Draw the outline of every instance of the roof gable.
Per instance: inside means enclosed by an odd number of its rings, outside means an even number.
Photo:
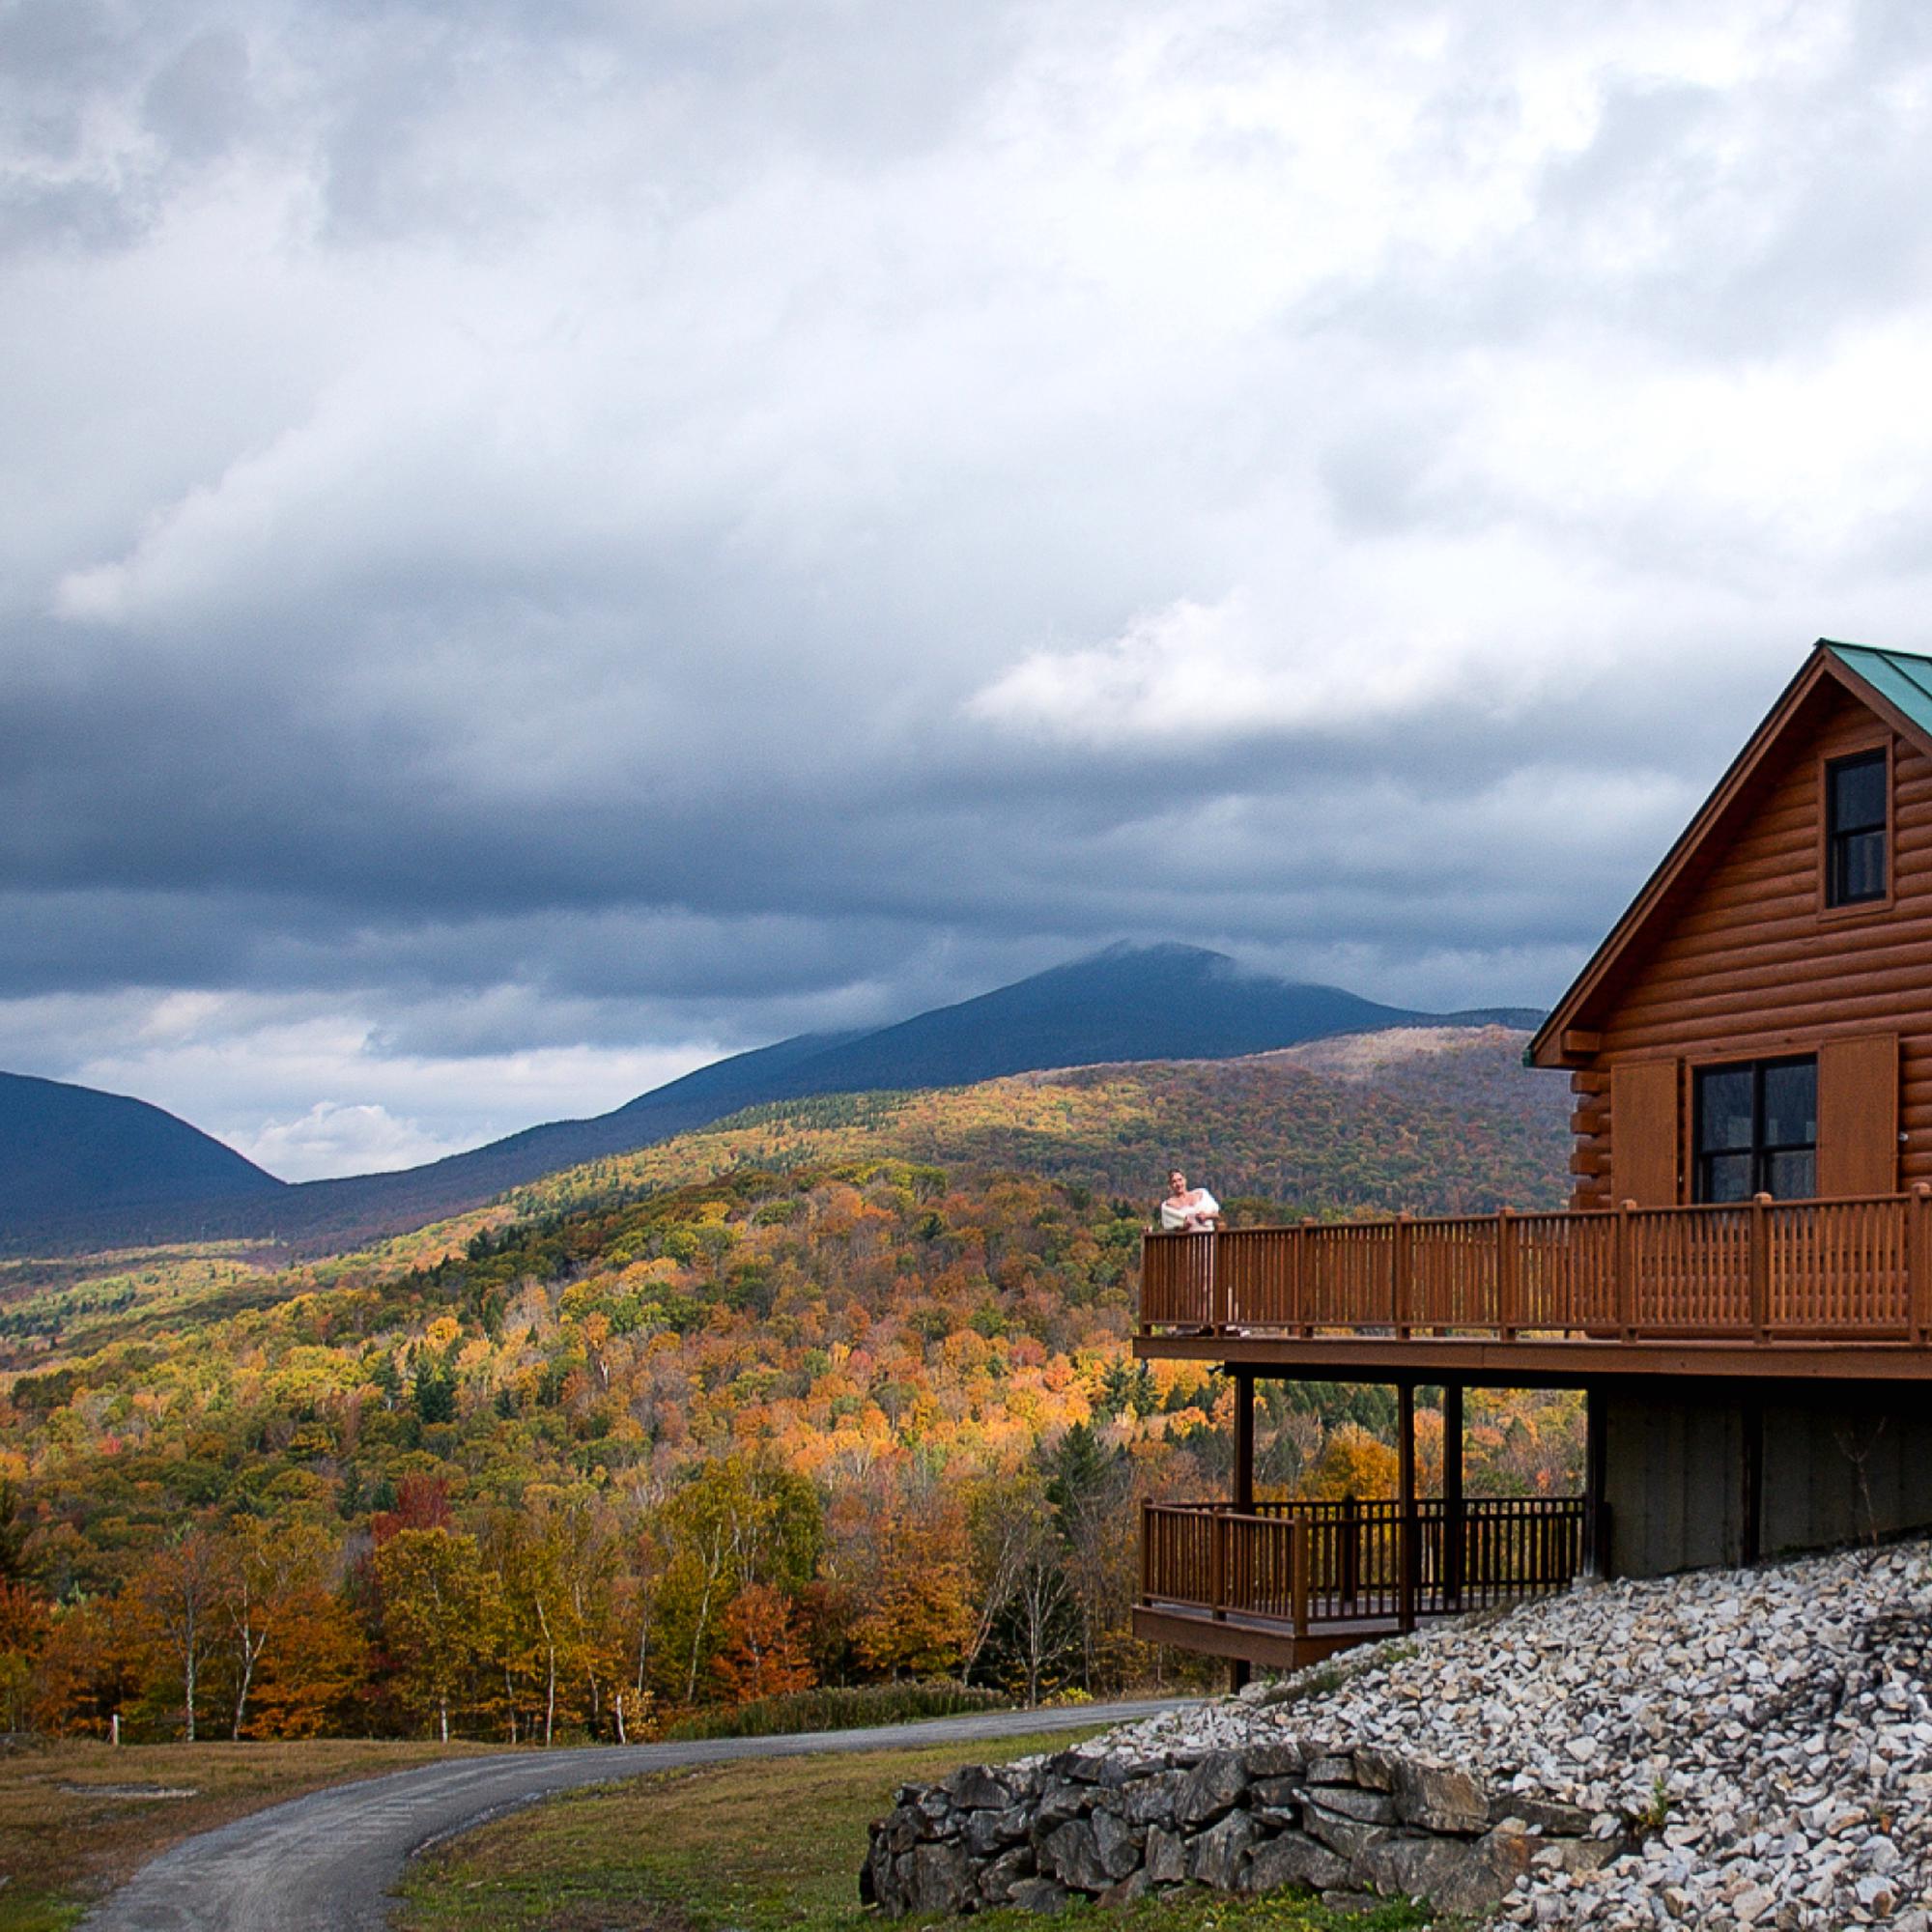
[[[1584,1049],[1564,1050],[1564,1034],[1583,1029],[1597,997],[1622,981],[1662,931],[1705,860],[1748,812],[1780,747],[1825,694],[1842,691],[1868,707],[1884,722],[1932,755],[1932,657],[1821,639],[1705,802],[1533,1038],[1524,1058],[1534,1065],[1558,1067],[1583,1056]]]

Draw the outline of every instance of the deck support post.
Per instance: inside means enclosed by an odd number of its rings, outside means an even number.
[[[1232,1366],[1224,1371],[1233,1377],[1236,1391],[1233,1484],[1231,1501],[1235,1512],[1251,1515],[1254,1505],[1255,1427],[1256,1376],[1252,1369]]]
[[[1234,1514],[1252,1515],[1254,1505],[1255,1411],[1256,1378],[1254,1370],[1231,1366],[1224,1371],[1233,1377],[1236,1390],[1235,1416],[1235,1449],[1231,1503]],[[1239,1691],[1249,1681],[1249,1661],[1236,1657],[1230,1663],[1230,1690]],[[1231,1538],[1234,1531],[1233,1523],[1223,1525]],[[1223,1573],[1225,1590],[1228,1566],[1224,1558]],[[1223,1600],[1217,1592],[1217,1604]]]
[[[1414,1631],[1416,1618],[1416,1577],[1420,1544],[1417,1536],[1414,1384],[1406,1380],[1398,1384],[1399,1462],[1399,1499],[1397,1543],[1398,1579],[1398,1625],[1403,1634]]]
[[[1444,1383],[1442,1399],[1443,1441],[1443,1471],[1442,1480],[1443,1520],[1442,1581],[1446,1609],[1460,1610],[1465,1571],[1464,1448],[1463,1384],[1458,1379]]]

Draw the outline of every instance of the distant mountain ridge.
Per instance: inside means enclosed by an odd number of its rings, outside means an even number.
[[[84,1201],[29,1221],[24,1208],[0,1248],[39,1239],[105,1242],[184,1238],[196,1230],[234,1236],[277,1236],[316,1249],[421,1225],[563,1168],[634,1150],[761,1102],[823,1094],[961,1085],[1017,1072],[1123,1061],[1230,1059],[1329,1036],[1401,1026],[1539,1023],[1540,1011],[1509,1008],[1435,1015],[1381,1005],[1335,987],[1287,981],[1246,972],[1226,955],[1197,947],[1119,946],[973,998],[878,1029],[796,1037],[715,1063],[595,1118],[540,1124],[478,1149],[407,1171],[289,1185],[260,1176],[271,1191],[242,1200],[202,1196],[176,1210],[136,1205],[132,1195],[91,1208]]]
[[[154,1208],[184,1210],[272,1199],[286,1192],[288,1186],[218,1141],[155,1105],[130,1097],[32,1076],[0,1072],[0,1230],[19,1222]]]

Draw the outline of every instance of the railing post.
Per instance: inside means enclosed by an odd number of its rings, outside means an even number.
[[[1516,1210],[1506,1206],[1499,1210],[1496,1221],[1495,1264],[1496,1267],[1496,1318],[1500,1338],[1505,1341],[1515,1341],[1518,1330],[1518,1263],[1513,1225]]]
[[[1921,1348],[1932,1342],[1932,1185],[1920,1180],[1912,1186],[1908,1213],[1909,1321],[1913,1342]]]
[[[1628,1199],[1619,1204],[1614,1257],[1615,1297],[1621,1339],[1627,1343],[1634,1340],[1636,1332],[1636,1292],[1633,1217],[1637,1204]]]
[[[1142,1498],[1140,1514],[1140,1573],[1141,1600],[1144,1605],[1152,1601],[1152,1556],[1151,1546],[1152,1524],[1151,1499]]]
[[[1770,1340],[1770,1275],[1769,1208],[1774,1198],[1768,1193],[1760,1192],[1752,1197],[1749,1208],[1749,1242],[1748,1255],[1749,1309],[1752,1342],[1761,1345]]]
[[[1297,1514],[1291,1520],[1291,1604],[1293,1632],[1297,1638],[1304,1638],[1308,1634],[1310,1584],[1309,1524],[1305,1516]]]
[[[1308,1251],[1312,1245],[1313,1232],[1319,1224],[1317,1217],[1309,1216],[1302,1221],[1298,1244],[1301,1256],[1297,1270],[1297,1313],[1303,1318],[1298,1325],[1302,1339],[1311,1339],[1315,1333],[1309,1288],[1313,1260]]]
[[[1420,1550],[1417,1510],[1412,1506],[1398,1513],[1398,1555],[1399,1571],[1398,1628],[1404,1634],[1413,1632],[1416,1622],[1417,1576]]]
[[[1355,1499],[1351,1496],[1344,1498],[1338,1517],[1339,1597],[1342,1604],[1353,1605],[1359,1593],[1359,1522]]]
[[[1391,1324],[1398,1339],[1408,1339],[1411,1325],[1406,1318],[1413,1299],[1411,1293],[1412,1227],[1410,1214],[1404,1210],[1397,1215],[1391,1246]]]
[[[1227,1589],[1227,1517],[1217,1508],[1210,1515],[1211,1555],[1210,1566],[1210,1605],[1212,1617],[1217,1621],[1225,1621]]]

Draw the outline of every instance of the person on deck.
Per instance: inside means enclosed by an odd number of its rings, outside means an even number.
[[[1163,1232],[1214,1232],[1221,1212],[1220,1205],[1207,1188],[1189,1188],[1184,1173],[1177,1169],[1169,1175],[1170,1195],[1160,1206],[1160,1224]]]

